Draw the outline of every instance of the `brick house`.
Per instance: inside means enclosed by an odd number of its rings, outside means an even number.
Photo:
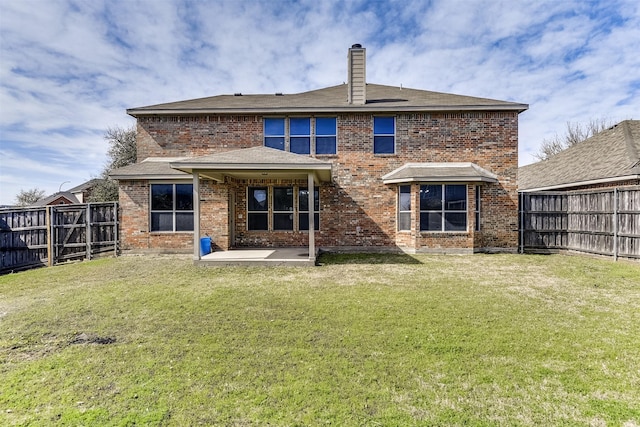
[[[356,44],[348,52],[348,81],[344,84],[297,94],[223,95],[130,109],[126,112],[137,119],[138,163],[113,171],[112,178],[119,179],[123,250],[137,252],[192,252],[199,260],[199,236],[209,235],[217,252],[240,248],[308,247],[309,262],[314,260],[317,250],[462,253],[499,250],[516,251],[518,243],[518,206],[517,184],[518,115],[529,107],[525,104],[366,83],[366,50]]]

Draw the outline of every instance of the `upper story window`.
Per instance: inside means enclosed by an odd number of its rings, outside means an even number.
[[[336,117],[319,117],[315,119],[316,126],[315,139],[315,144],[316,154],[336,154],[337,150],[337,134]]]
[[[193,231],[194,225],[193,198],[193,184],[172,184],[151,184],[151,218],[150,231],[178,232],[183,231]]]
[[[298,154],[310,154],[311,142],[311,133],[310,118],[289,118],[290,128],[290,152]]]
[[[395,117],[383,116],[376,116],[374,119],[374,154],[395,154]]]
[[[431,184],[429,185],[420,185],[420,231],[467,231],[467,189],[466,185],[460,185]]]
[[[283,150],[285,149],[285,118],[264,118],[264,145],[267,147]]]
[[[335,117],[320,117],[313,119],[309,117],[292,117],[288,118],[268,117],[264,117],[264,146],[298,154],[336,154],[337,148],[337,129]]]

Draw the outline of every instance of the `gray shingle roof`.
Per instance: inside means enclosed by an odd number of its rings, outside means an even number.
[[[154,105],[143,107],[128,109],[127,113],[135,117],[150,114],[175,114],[260,113],[268,113],[273,114],[284,113],[325,112],[329,113],[357,111],[412,111],[513,110],[521,112],[528,108],[527,104],[421,90],[374,84],[366,84],[367,101],[365,105],[348,104],[347,99],[347,85],[343,84],[316,90],[293,94],[223,95]]]
[[[443,182],[447,181],[464,182],[497,182],[497,176],[474,163],[464,162],[448,162],[444,163],[408,163],[397,169],[383,176],[382,179],[385,184],[395,183],[412,182],[439,181]]]
[[[70,204],[75,204],[79,203],[79,202],[75,195],[68,191],[58,192],[37,201],[30,206],[46,206],[55,202],[61,199],[66,199]],[[58,204],[60,203],[55,203]]]
[[[543,161],[518,168],[519,190],[550,189],[583,185],[592,181],[599,181],[614,180],[626,177],[640,177],[640,120],[627,120],[620,123]]]
[[[99,183],[105,180],[98,178],[94,178],[70,189],[69,188],[68,192],[73,194],[82,192],[86,190],[90,190],[93,187]]]
[[[301,155],[263,146],[259,146],[243,149],[235,150],[179,160],[171,162],[171,166],[175,168],[186,167],[196,169],[201,167],[210,169],[246,167],[254,168],[263,166],[267,167],[280,166],[289,168],[294,167],[301,167],[313,169],[318,168],[322,169],[331,167],[331,163],[313,158],[305,155]]]
[[[309,172],[314,172],[321,180],[326,181],[330,180],[332,163],[305,156],[261,146],[196,157],[168,158],[148,158],[139,163],[126,166],[113,171],[109,176],[113,179],[121,180],[152,179],[192,179],[191,174],[193,170],[207,171],[210,178],[217,179],[226,174],[233,176],[254,176],[261,177],[261,172],[270,171],[269,176],[289,176],[304,177]]]
[[[267,147],[261,146],[230,151],[171,162],[171,167],[189,173],[194,170],[209,171],[209,177],[219,180],[221,175],[210,174],[211,172],[236,176],[254,175],[268,170],[271,174],[276,173],[290,175],[292,174],[303,177],[306,173],[314,171],[321,180],[326,181],[330,180],[332,163],[305,156]]]
[[[126,166],[113,171],[108,175],[113,179],[119,180],[152,179],[177,179],[181,178],[192,179],[190,175],[170,167],[170,162],[181,160],[185,158],[148,158],[141,162]]]

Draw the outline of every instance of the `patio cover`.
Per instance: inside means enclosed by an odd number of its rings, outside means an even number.
[[[252,178],[275,178],[306,179],[309,173],[312,174],[316,183],[331,181],[331,163],[313,158],[306,155],[301,155],[261,146],[225,152],[171,162],[170,167],[190,174],[197,173],[204,177],[221,182],[227,176],[241,179]]]
[[[200,261],[200,176],[221,182],[228,176],[240,179],[254,178],[273,179],[306,179],[310,196],[309,205],[313,206],[314,184],[331,181],[332,163],[312,158],[307,155],[301,155],[262,146],[237,150],[180,160],[170,163],[171,168],[191,174],[193,178],[194,204],[194,212],[198,213],[197,217],[194,222],[194,260]],[[308,238],[309,252],[309,262],[315,262],[314,212],[310,209]]]

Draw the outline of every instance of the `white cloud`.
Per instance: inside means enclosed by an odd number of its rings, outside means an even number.
[[[281,1],[236,1],[126,0],[89,2],[25,0],[19,2],[0,0],[0,204],[10,203],[20,189],[37,187],[56,192],[61,181],[72,180],[74,185],[101,173],[107,147],[102,135],[109,126],[128,126],[134,121],[124,112],[127,108],[234,92],[252,93],[297,92],[338,84],[346,80],[346,50],[352,43],[362,43],[367,49],[367,78],[372,82],[530,103],[531,108],[520,116],[520,161],[528,164],[541,141],[563,131],[567,121],[583,122],[604,116],[614,121],[638,117],[640,82],[640,7],[632,0],[591,2],[573,1],[538,1],[534,2],[443,0],[430,1],[412,0],[382,2],[325,0]]]

